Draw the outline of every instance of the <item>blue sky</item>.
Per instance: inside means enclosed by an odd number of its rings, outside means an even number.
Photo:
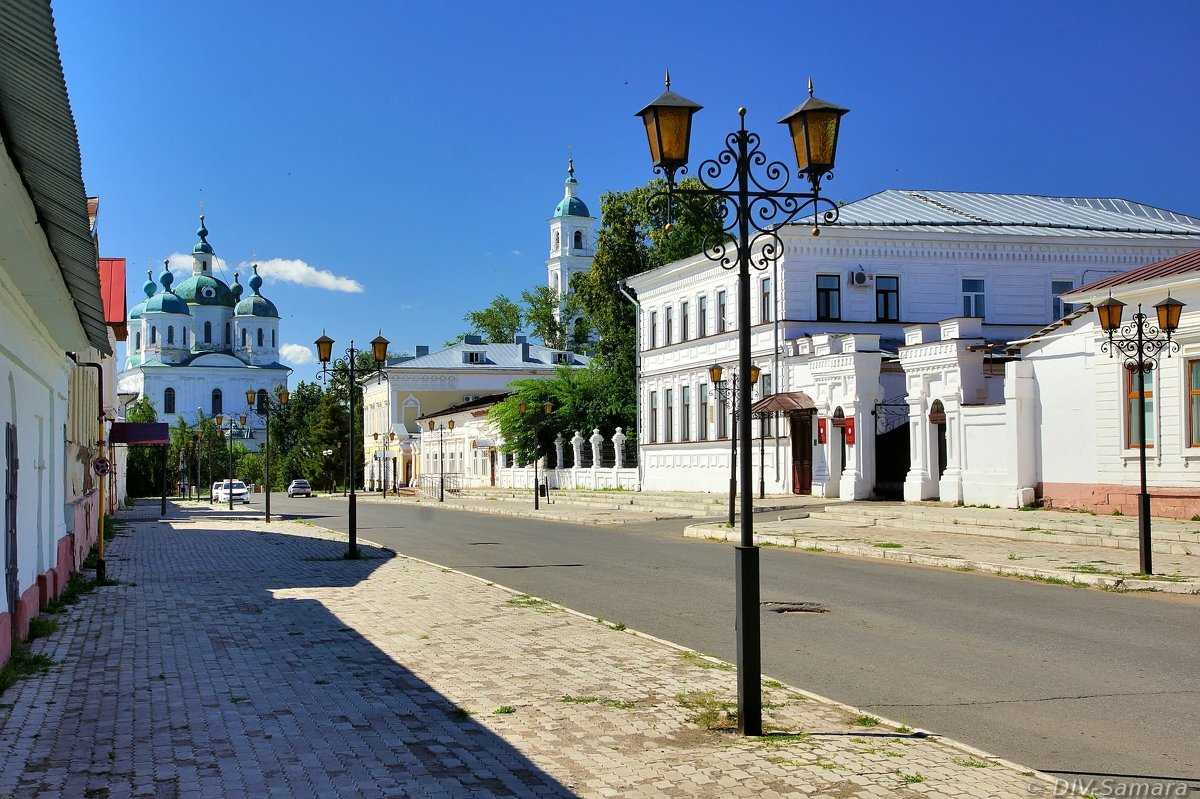
[[[231,264],[256,258],[296,260],[263,288],[281,311],[281,342],[310,345],[324,327],[339,342],[370,339],[381,328],[396,350],[439,344],[462,330],[464,312],[545,280],[546,220],[561,195],[567,149],[573,147],[584,199],[596,210],[600,192],[639,184],[650,177],[643,134],[631,115],[660,90],[663,67],[669,64],[676,90],[703,104],[693,138],[694,155],[713,153],[743,103],[772,156],[791,160],[779,118],[803,98],[805,78],[812,75],[819,96],[848,106],[831,197],[852,200],[888,187],[1117,196],[1200,214],[1200,162],[1194,144],[1200,118],[1194,49],[1200,38],[1200,7],[1194,3],[729,3],[693,2],[517,3],[103,2],[54,0],[59,42],[81,141],[87,189],[101,196],[102,254],[130,259],[129,302],[139,299],[146,265],[191,248],[199,202],[205,202],[212,245]],[[295,379],[311,378],[313,366],[299,365]]]

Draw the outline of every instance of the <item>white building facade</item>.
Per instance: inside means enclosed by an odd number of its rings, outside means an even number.
[[[173,425],[178,417],[194,423],[201,415],[237,417],[245,411],[245,392],[250,389],[273,397],[278,389],[286,386],[289,369],[279,362],[279,315],[274,303],[262,295],[262,279],[254,265],[246,297],[237,272],[231,287],[214,274],[215,252],[207,240],[208,232],[202,214],[193,253],[192,274],[176,286],[165,261],[157,284],[148,272],[144,299],[129,310],[129,339],[124,371],[119,375],[119,391],[150,399],[161,420]],[[247,429],[235,432],[248,449],[257,449],[264,435],[254,414],[249,415]]]
[[[925,419],[935,399],[943,410],[952,394],[960,405],[984,404],[1004,398],[1004,359],[993,356],[996,348],[1030,334],[1070,310],[1062,296],[1087,282],[1192,248],[1200,235],[1199,219],[1121,200],[899,191],[893,189],[840,208],[840,223],[823,227],[816,238],[807,224],[782,228],[783,254],[773,269],[751,273],[751,318],[737,319],[737,275],[700,254],[628,279],[639,303],[639,390],[642,485],[647,490],[727,491],[731,464],[731,403],[723,400],[708,378],[708,366],[722,363],[728,380],[736,369],[738,325],[750,324],[753,361],[762,371],[752,402],[775,395],[774,412],[754,424],[754,482],[768,493],[805,493],[849,499],[886,495],[930,494],[940,478],[934,458],[913,436],[920,426],[910,401],[917,397]],[[921,356],[904,348],[915,343],[930,343],[977,363],[979,374],[963,386],[935,385],[934,377],[915,379]]]

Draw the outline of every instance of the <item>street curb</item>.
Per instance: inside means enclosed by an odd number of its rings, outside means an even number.
[[[1054,569],[1039,569],[965,559],[934,556],[901,549],[884,549],[867,545],[847,544],[789,534],[764,533],[754,535],[755,544],[802,549],[818,548],[827,553],[878,559],[959,570],[973,570],[1004,576],[1031,578],[1052,583],[1064,582],[1121,593],[1152,592],[1191,596],[1200,594],[1200,581],[1173,582],[1090,574]],[[737,531],[725,530],[706,524],[693,524],[685,527],[684,536],[688,538],[735,543],[741,538]]]
[[[550,511],[526,512],[505,508],[482,506],[465,507],[452,503],[435,503],[416,501],[403,501],[397,500],[394,504],[417,507],[427,506],[433,509],[484,514],[565,522],[599,527],[614,526],[668,520],[684,520],[698,518],[694,516],[649,514],[644,511],[633,511],[641,517],[618,517],[600,520],[575,517]],[[358,497],[358,501],[374,504],[391,504],[391,500]]]
[[[1020,775],[1042,782],[1056,790],[1062,791],[1062,781],[1050,775],[996,756],[975,747],[921,728],[915,728],[875,713],[867,714],[861,709],[762,674],[762,680],[773,680],[785,689],[803,696],[813,701],[835,707],[853,715],[869,715],[898,731],[903,728],[911,729],[911,737],[934,739],[969,755],[1016,772]],[[614,630],[607,620],[566,606],[448,566],[399,552],[375,541],[359,538],[359,542],[392,552],[396,557],[436,568],[441,571],[465,577],[489,587],[493,587],[514,596],[530,596],[561,611],[591,622],[601,624],[618,633],[628,633],[641,639],[661,645],[681,653],[689,653],[713,664],[732,665],[722,660],[669,640],[628,627],[622,630]],[[316,524],[310,526],[335,535],[344,535]]]

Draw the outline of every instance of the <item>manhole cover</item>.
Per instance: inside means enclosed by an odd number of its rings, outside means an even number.
[[[813,602],[760,602],[762,608],[768,611],[781,614],[786,613],[827,613],[829,609],[819,603]]]

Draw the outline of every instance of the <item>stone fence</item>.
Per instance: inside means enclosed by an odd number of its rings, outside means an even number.
[[[619,488],[629,490],[640,490],[636,443],[624,434],[619,426],[608,440],[595,428],[587,439],[580,430],[567,442],[560,433],[554,441],[554,452],[538,460],[537,481],[546,483],[553,489],[588,489]],[[510,455],[505,457],[503,468],[498,469],[497,484],[504,487],[521,487],[533,489],[535,469],[532,464],[518,466]]]

